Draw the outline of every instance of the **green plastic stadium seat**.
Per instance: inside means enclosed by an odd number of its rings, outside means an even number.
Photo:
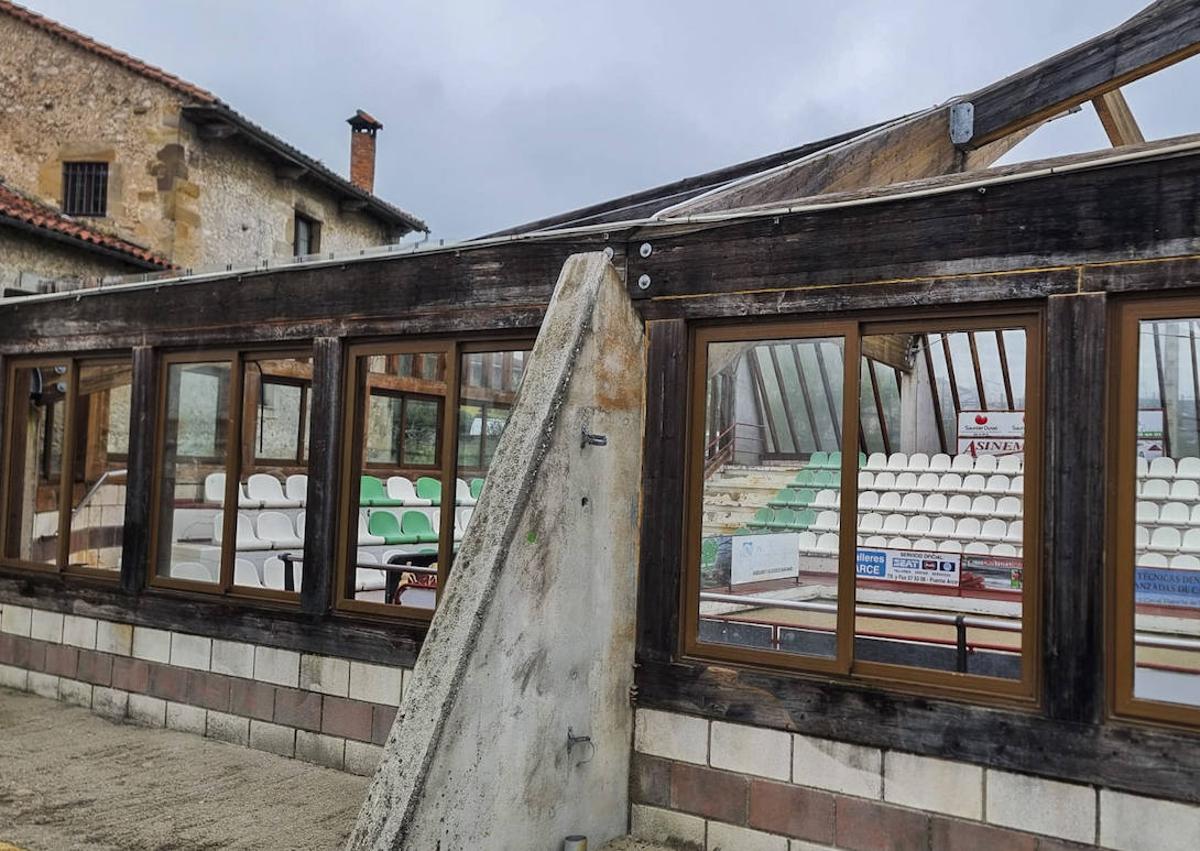
[[[815,451],[810,457],[807,464],[807,468],[816,470],[825,468],[829,466],[829,454],[823,451]]]
[[[804,488],[795,490],[795,504],[793,507],[802,509],[807,507],[813,503],[816,499],[816,491],[810,488]]]
[[[360,494],[359,501],[361,505],[372,506],[402,506],[402,501],[388,498],[383,482],[374,476],[363,475],[360,480]]]
[[[828,460],[826,467],[831,470],[840,470],[842,459],[842,455],[841,451],[834,451],[829,453]]]
[[[473,478],[470,482],[470,492],[472,497],[477,500],[479,499],[484,483],[484,478]]]
[[[410,510],[404,512],[401,521],[401,528],[404,535],[413,539],[410,543],[436,543],[438,539],[437,532],[433,529],[429,517],[421,511]]]
[[[792,527],[793,528],[804,530],[812,526],[817,521],[817,515],[815,511],[811,509],[806,509],[796,513]]]
[[[404,534],[401,528],[400,522],[392,512],[387,511],[371,512],[368,523],[368,530],[371,534],[383,537],[386,544],[390,545],[418,543],[415,539]]]
[[[810,469],[804,469],[799,472],[792,484],[793,487],[810,487],[814,485],[814,479],[816,472]]]
[[[718,544],[715,538],[707,538],[702,541],[701,552],[701,564],[705,566],[710,566],[715,564],[718,550]]]
[[[794,507],[796,503],[796,491],[790,488],[785,487],[772,499],[767,503],[770,507],[775,508]]]
[[[797,514],[793,509],[785,508],[776,512],[772,521],[768,524],[768,528],[784,530],[793,528],[796,520]]]
[[[812,484],[814,488],[821,489],[835,488],[839,487],[839,475],[831,470],[823,470],[818,472],[814,473]]]
[[[440,505],[441,499],[441,486],[439,480],[429,477],[424,476],[418,478],[416,482],[416,492],[418,497],[430,500],[432,505]]]
[[[858,452],[858,466],[860,469],[866,466],[867,460],[867,455],[863,452]]]
[[[769,508],[764,507],[757,510],[754,514],[753,519],[746,524],[752,528],[761,528],[769,525],[773,522],[774,516],[774,512]]]
[[[751,536],[756,534],[755,530],[745,526],[737,528],[733,534],[733,536]]]

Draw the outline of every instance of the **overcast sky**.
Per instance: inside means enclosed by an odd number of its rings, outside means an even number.
[[[247,116],[343,174],[348,170],[348,116],[361,107],[381,119],[376,194],[426,219],[437,238],[469,237],[809,141],[931,105],[981,86],[1110,28],[1132,15],[1150,0],[741,0],[604,0],[585,4],[560,0],[478,0],[474,2],[381,0],[21,0],[38,11],[207,88]],[[1200,57],[1127,88],[1127,95],[1148,139],[1200,131]],[[1006,157],[1006,162],[1107,146],[1096,116],[1089,108],[1042,129]]]

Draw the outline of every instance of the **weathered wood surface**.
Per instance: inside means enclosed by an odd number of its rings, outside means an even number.
[[[1044,705],[1049,716],[1066,721],[1098,722],[1104,708],[1104,619],[1106,472],[1105,436],[1106,364],[1106,297],[1103,293],[1050,297],[1046,317],[1046,368],[1042,510],[1042,644]],[[1026,594],[1038,590],[1027,586]]]
[[[964,97],[974,105],[974,134],[965,147],[976,148],[1131,82],[1200,52],[1200,6],[1193,0],[1159,0],[1116,28]]]
[[[638,605],[639,655],[646,658],[668,661],[678,649],[680,583],[681,578],[687,414],[686,405],[688,378],[688,333],[686,323],[680,319],[647,323],[648,348],[647,361],[647,405],[642,483],[642,515]]]
[[[1200,178],[1200,156],[1190,154],[1032,178],[988,187],[985,191],[967,188],[939,196],[911,197],[890,202],[763,217],[658,237],[645,231],[632,236],[653,243],[649,258],[631,251],[627,279],[632,297],[641,299],[885,282],[1014,270],[1055,270],[1086,263],[1191,254],[1200,249],[1195,223],[1195,184]],[[642,274],[649,277],[650,286],[642,291],[637,283]]]
[[[85,577],[35,573],[0,567],[0,602],[177,631],[226,640],[241,641],[304,652],[337,656],[390,665],[412,666],[428,626],[413,623],[327,617],[315,617],[290,607],[257,600],[247,603],[205,594],[185,594],[147,589],[135,596],[125,592],[114,583]]]
[[[1145,142],[1145,138],[1121,89],[1115,89],[1098,96],[1091,101],[1113,147],[1121,147]]]
[[[636,675],[639,707],[696,714],[725,721],[757,725],[870,746],[980,764],[991,767],[1144,794],[1200,802],[1200,740],[1193,734],[1163,731],[1112,722],[1101,725],[1073,723],[1045,718],[1032,712],[987,707],[888,692],[868,687],[690,661],[670,663],[643,658]]]
[[[265,342],[300,340],[321,336],[353,336],[398,333],[405,334],[537,328],[564,259],[572,253],[613,245],[619,265],[621,243],[606,243],[599,235],[592,241],[521,241],[468,250],[422,253],[337,265],[283,269],[152,287],[106,289],[68,298],[16,300],[0,305],[0,352],[80,351],[148,344],[170,346],[261,340]]]
[[[157,419],[157,374],[155,353],[149,347],[139,346],[132,353],[133,372],[131,384],[129,445],[127,463],[125,517],[121,572],[121,586],[126,592],[136,593],[145,586],[150,558],[150,520],[152,516],[153,480],[155,453],[155,427]]]
[[[301,607],[304,612],[314,615],[324,614],[331,608],[336,556],[339,481],[344,405],[344,347],[341,340],[333,338],[319,338],[313,341],[314,376],[309,441],[309,472],[305,522],[305,533]]]

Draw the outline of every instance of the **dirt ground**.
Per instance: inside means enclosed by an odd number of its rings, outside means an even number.
[[[338,849],[353,825],[368,779],[183,733],[118,725],[58,702],[0,689],[0,850],[8,843],[29,851],[142,851],[193,851],[223,849]]]

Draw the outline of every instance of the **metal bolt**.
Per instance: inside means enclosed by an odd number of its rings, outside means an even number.
[[[650,276],[647,274],[642,274],[638,280],[637,285],[641,290],[645,290],[649,289],[651,282]]]
[[[651,243],[645,242],[640,245],[639,252],[641,257],[646,258],[650,256],[653,250]]]

